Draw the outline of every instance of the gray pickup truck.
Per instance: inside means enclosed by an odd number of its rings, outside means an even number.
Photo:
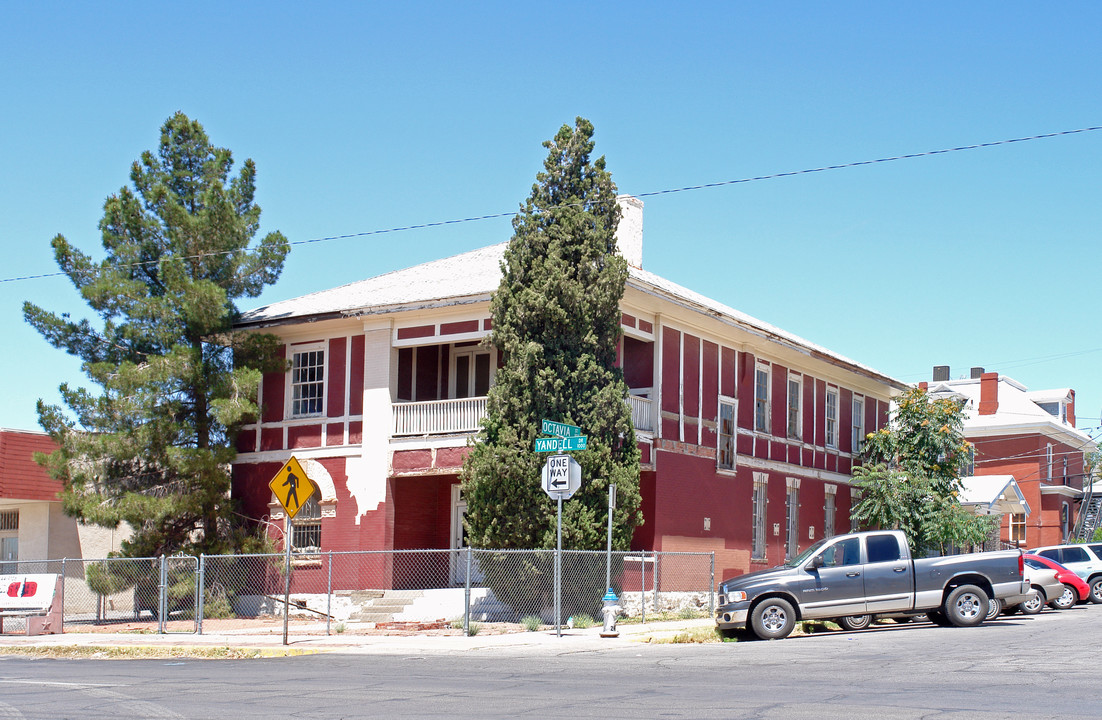
[[[749,628],[761,639],[781,639],[790,634],[799,619],[832,619],[851,630],[867,626],[875,614],[927,613],[935,623],[965,627],[982,624],[987,614],[989,598],[1003,598],[1024,594],[1030,590],[1024,575],[1022,552],[1015,550],[912,559],[906,538],[901,531],[867,531],[836,536],[819,541],[782,566],[739,576],[720,583],[715,621],[721,632]]]

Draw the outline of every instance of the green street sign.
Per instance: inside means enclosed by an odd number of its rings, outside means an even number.
[[[579,451],[587,449],[587,442],[588,438],[585,436],[578,436],[574,437],[563,437],[541,438],[535,439],[534,448],[535,452],[550,452]]]
[[[580,427],[544,419],[541,424],[541,432],[545,434],[566,438],[582,436],[582,431]]]

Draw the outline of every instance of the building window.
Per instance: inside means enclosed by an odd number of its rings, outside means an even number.
[[[823,537],[828,538],[833,537],[836,532],[836,513],[837,509],[836,500],[836,486],[827,484],[825,497],[824,510]]]
[[[752,522],[752,547],[751,560],[764,561],[766,557],[766,516],[767,494],[767,475],[763,473],[754,473],[753,499],[752,506],[753,513]]]
[[[799,377],[794,378],[790,377],[788,381],[787,420],[787,437],[797,440],[801,439],[801,426],[802,422],[801,407],[801,383]]]
[[[7,574],[18,573],[18,567],[15,563],[18,559],[18,544],[19,514],[18,510],[0,512],[0,573]]]
[[[864,398],[854,397],[852,403],[852,438],[851,447],[854,454],[860,453],[863,447],[865,434],[864,429]]]
[[[453,355],[453,397],[457,399],[472,397],[483,397],[487,395],[492,379],[492,365],[490,352],[476,348],[457,349]]]
[[[837,448],[838,397],[838,393],[837,389],[828,388],[826,392],[825,407],[826,434],[825,439],[825,446],[831,448]]]
[[[316,488],[314,494],[305,502],[301,506],[292,523],[292,551],[298,553],[318,554],[321,550],[321,510],[319,502],[321,498],[320,491]]]
[[[768,368],[760,366],[756,369],[755,394],[755,430],[761,432],[769,432],[770,428],[769,421],[769,396],[770,372]]]
[[[959,471],[960,477],[970,477],[975,475],[975,446],[969,443],[967,446],[967,450],[962,456]]]
[[[322,414],[324,407],[324,368],[325,352],[322,343],[293,353],[291,375],[291,417],[304,417]]]
[[[717,467],[724,469],[733,469],[735,465],[736,409],[735,401],[720,399],[719,405],[718,445],[717,452]]]
[[[1047,444],[1046,453],[1046,476],[1047,482],[1051,483],[1053,478],[1053,448],[1052,444]]]
[[[799,481],[789,477],[786,498],[786,518],[787,526],[786,549],[786,560],[795,557],[798,553],[799,499]]]
[[[1009,523],[1009,538],[1010,542],[1022,546],[1026,546],[1026,518],[1025,514],[1011,513]]]

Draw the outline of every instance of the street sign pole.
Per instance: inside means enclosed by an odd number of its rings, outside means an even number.
[[[606,559],[606,578],[605,585],[606,589],[611,589],[611,583],[610,579],[611,571],[611,562],[612,540],[611,541],[613,518],[613,512],[616,506],[616,485],[611,483],[609,487],[608,506],[607,554]]]
[[[290,590],[291,562],[291,537],[293,537],[293,520],[288,517],[284,540],[285,548],[285,567],[283,628],[283,646],[288,645],[289,598]]]
[[[562,495],[559,494],[557,504],[557,547],[555,561],[555,576],[554,580],[555,588],[555,620],[557,637],[561,637],[561,574],[562,570],[561,566],[562,548]]]

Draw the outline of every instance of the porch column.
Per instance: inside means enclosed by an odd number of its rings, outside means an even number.
[[[369,512],[377,510],[386,497],[386,484],[389,471],[389,447],[393,420],[391,394],[392,329],[389,320],[364,323],[365,350],[364,363],[362,455],[358,458],[349,458],[347,468],[349,493],[357,503],[356,524]]]

